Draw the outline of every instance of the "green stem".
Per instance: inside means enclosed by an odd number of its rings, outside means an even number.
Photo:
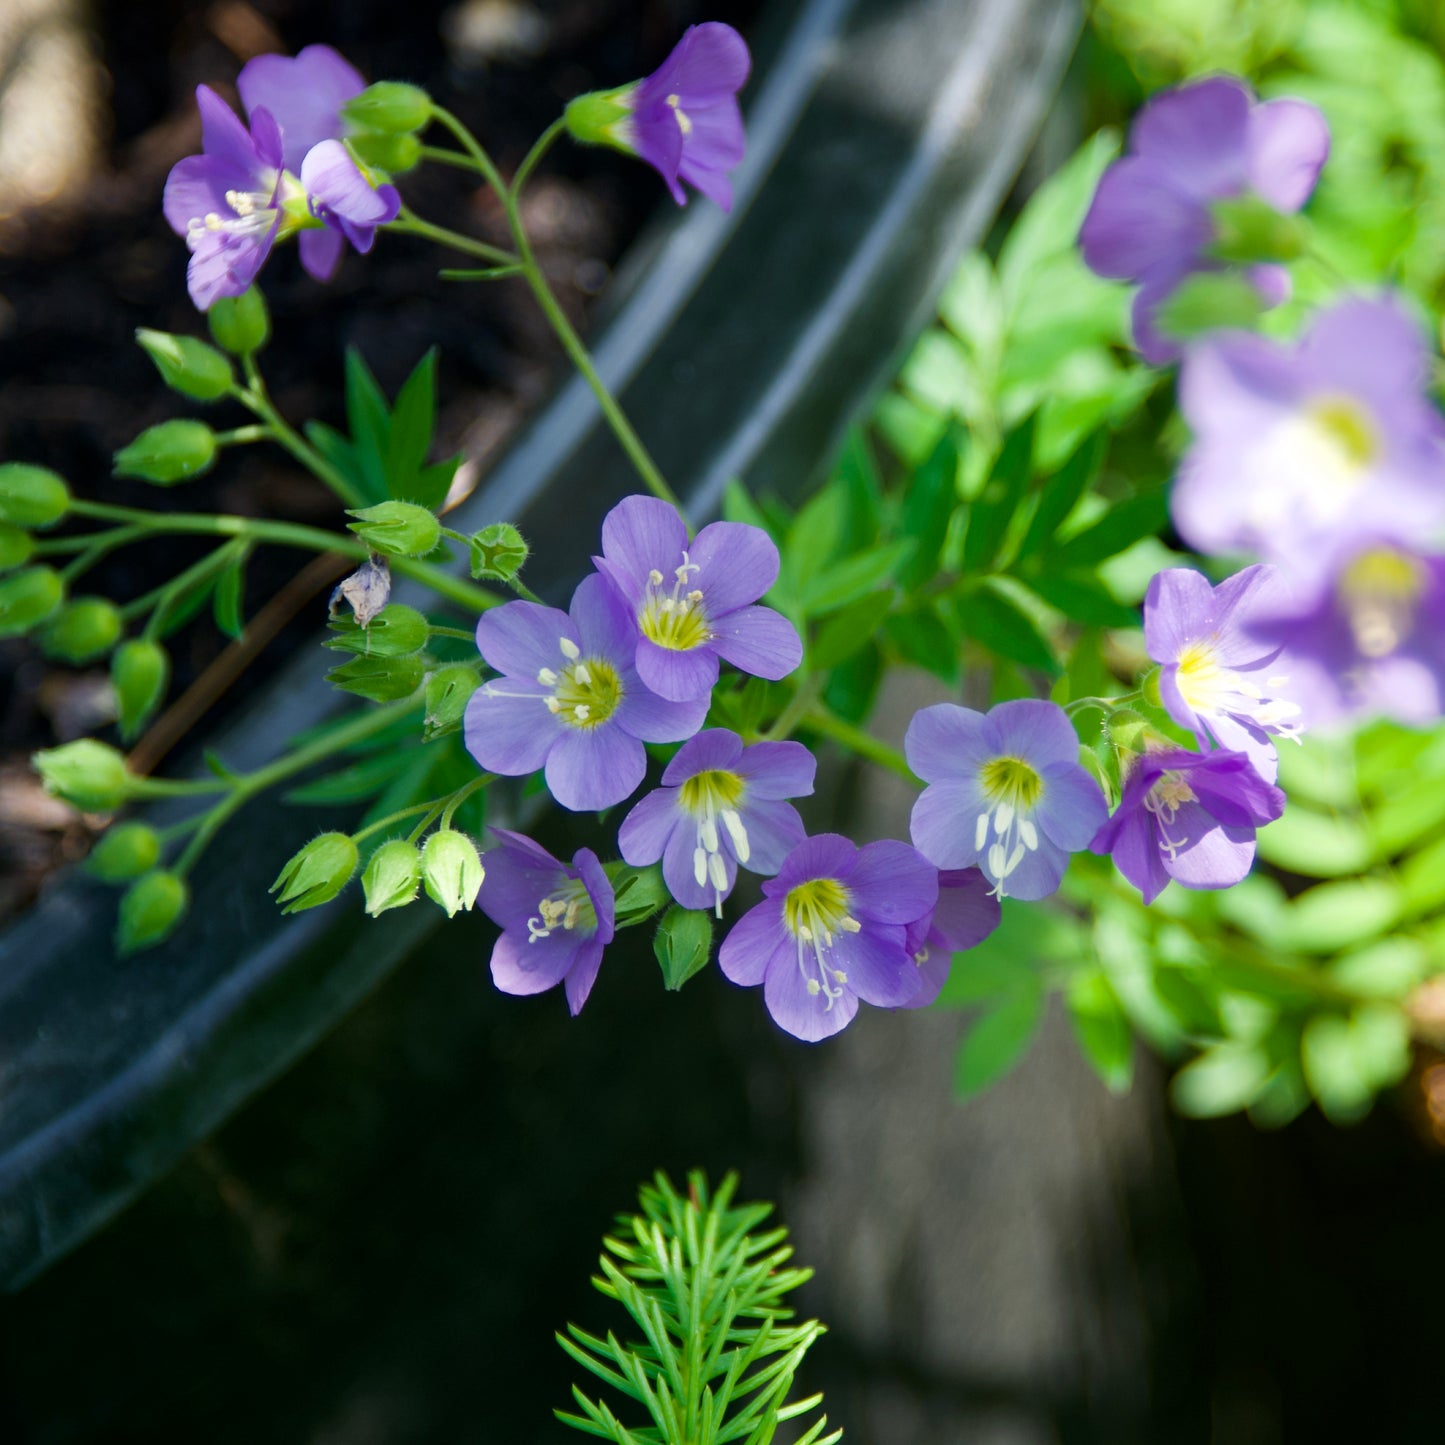
[[[265,423],[238,427],[227,431],[215,433],[215,442],[220,446],[250,443],[267,439],[272,436],[272,429]]]
[[[420,812],[425,812],[435,807],[435,800],[429,800],[397,811],[359,830],[351,835],[353,843],[359,843],[368,837]]]
[[[1097,696],[1088,696],[1075,699],[1064,706],[1065,713],[1072,718],[1075,712],[1095,708],[1106,713],[1140,700],[1142,692],[1137,690],[1117,697],[1108,698]]]
[[[129,623],[150,613],[143,635],[149,640],[154,640],[161,632],[168,613],[176,600],[188,589],[204,582],[214,573],[222,570],[236,557],[236,547],[233,540],[216,548],[194,564],[161,586],[125,605],[121,610],[122,617]]]
[[[126,796],[130,799],[154,800],[166,798],[206,795],[229,792],[233,786],[231,782],[220,778],[181,780],[146,777],[131,777],[126,784]]]
[[[520,265],[519,258],[507,251],[463,234],[425,221],[404,206],[398,218],[382,228],[393,233],[413,235],[502,266]]]
[[[415,846],[421,837],[442,812],[444,807],[443,803],[433,801],[425,815],[408,836],[407,841]]]
[[[431,636],[452,638],[471,642],[475,640],[475,632],[451,627],[432,625],[429,630]]]
[[[916,786],[922,787],[922,783],[911,770],[903,754],[850,723],[838,717],[819,702],[813,706],[803,719],[803,725],[839,743],[855,753],[889,769]]]
[[[792,697],[772,725],[760,735],[763,740],[787,739],[818,701],[824,687],[824,679],[821,674],[813,673],[801,680]]]
[[[306,525],[226,515],[158,513],[73,499],[71,512],[93,518],[137,525],[146,534],[172,533],[242,537],[252,541],[320,552],[332,552],[364,562],[370,551],[361,540]],[[485,611],[501,602],[498,596],[442,568],[411,558],[390,558],[392,570],[421,582],[439,595],[470,611]]]
[[[346,504],[353,507],[361,505],[364,500],[356,486],[293,429],[271,402],[263,381],[252,359],[248,357],[249,387],[233,387],[231,395],[266,424],[269,435]]]
[[[565,119],[559,117],[542,134],[523,160],[514,175],[510,191],[513,199],[519,201],[523,190],[536,167],[556,140],[566,129]]]
[[[473,794],[489,785],[496,778],[495,774],[483,773],[454,792],[443,810],[439,827],[439,831],[445,831],[451,827],[452,820],[459,807]]]

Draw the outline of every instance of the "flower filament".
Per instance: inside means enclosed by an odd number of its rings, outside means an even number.
[[[674,582],[669,592],[663,593],[664,575],[655,568],[649,572],[647,592],[638,621],[644,636],[659,646],[670,650],[689,651],[710,641],[712,636],[703,607],[704,594],[698,589],[687,590],[691,574],[700,571],[700,565],[691,563],[685,550],[682,563],[674,571]]]
[[[720,822],[731,843],[733,853],[739,863],[746,864],[751,857],[750,842],[739,808],[746,789],[745,781],[736,773],[724,770],[705,770],[684,781],[679,788],[678,804],[696,823],[696,843],[693,855],[694,875],[699,887],[713,886],[717,916],[721,917],[722,901],[730,885],[721,845]]]
[[[1029,853],[1039,849],[1039,836],[1032,815],[1044,791],[1043,778],[1030,764],[1021,758],[1002,756],[991,760],[979,770],[980,786],[993,807],[977,816],[975,830],[975,848],[994,881],[993,894],[1001,898],[1005,893],[1005,882]],[[988,843],[991,831],[995,841]]]
[[[597,929],[597,918],[595,908],[582,880],[563,879],[547,896],[538,901],[537,913],[527,919],[529,944],[549,937],[558,929],[577,932],[584,936],[591,936]]]
[[[681,107],[681,96],[673,92],[666,97],[666,102],[673,110],[676,117],[681,134],[685,137],[691,134],[693,127],[691,119]]]
[[[1182,773],[1175,771],[1165,771],[1155,782],[1144,799],[1144,807],[1158,819],[1161,847],[1172,863],[1180,851],[1189,845],[1188,837],[1172,838],[1167,830],[1174,825],[1180,806],[1197,801],[1197,797]]]
[[[834,878],[817,878],[796,885],[785,895],[783,911],[785,925],[795,938],[799,970],[810,995],[827,997],[827,1011],[841,995],[848,978],[844,971],[831,967],[826,952],[833,946],[839,933],[859,933],[862,926],[847,913],[851,900],[847,889]]]

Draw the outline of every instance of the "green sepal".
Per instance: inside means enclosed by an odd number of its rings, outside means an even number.
[[[429,125],[433,111],[432,99],[424,89],[410,83],[378,80],[344,103],[340,112],[343,119],[362,129],[389,134],[411,134]]]
[[[169,871],[157,869],[143,875],[123,894],[120,903],[116,941],[119,954],[127,956],[161,942],[173,932],[181,920],[189,904],[189,890],[183,878]]]
[[[70,506],[69,489],[64,479],[50,469],[19,462],[0,464],[0,521],[22,529],[47,528],[64,518]]]
[[[638,924],[651,917],[668,903],[670,896],[662,876],[660,865],[655,864],[639,868],[619,860],[603,864],[604,870],[613,886],[616,926],[620,928]]]
[[[377,702],[397,701],[410,696],[421,684],[425,671],[425,665],[420,655],[401,657],[357,657],[329,671],[326,675],[327,681],[337,688]]]
[[[172,485],[190,480],[209,470],[214,463],[217,450],[216,435],[205,423],[189,419],[174,419],[149,428],[113,456],[114,475],[140,479],[159,485]]]
[[[632,113],[632,97],[636,83],[616,89],[586,93],[573,99],[566,107],[563,118],[569,135],[579,143],[607,145],[630,154],[636,154],[636,148],[630,137],[628,123]]]
[[[509,582],[517,576],[528,559],[530,549],[519,530],[511,523],[494,523],[472,534],[469,543],[470,567],[472,578]]]
[[[421,873],[421,853],[412,843],[399,839],[383,843],[373,854],[363,874],[362,881],[367,915],[375,917],[388,910],[410,904],[417,896]]]
[[[461,726],[469,700],[481,682],[474,668],[462,663],[441,668],[431,674],[426,683],[423,740],[430,741],[455,731]]]
[[[364,627],[345,614],[334,616],[329,625],[338,635],[327,639],[324,645],[330,649],[366,656],[385,657],[405,656],[421,651],[426,645],[430,635],[430,625],[421,611],[403,604],[390,603],[379,612]]]
[[[211,401],[226,395],[235,383],[232,365],[226,355],[207,343],[197,339],[139,327],[135,334],[136,341],[148,354],[168,387],[194,400]]]
[[[354,532],[374,550],[385,554],[404,556],[424,556],[434,550],[441,537],[440,523],[428,508],[410,502],[390,500],[365,508],[351,510],[346,514],[358,520],[347,525]]]
[[[254,285],[239,296],[218,298],[206,313],[209,328],[216,343],[225,351],[240,357],[252,355],[264,347],[270,336],[270,319],[267,305],[261,291]]]
[[[485,876],[482,858],[471,839],[451,828],[432,833],[422,849],[422,877],[427,895],[452,917],[460,910],[473,908]]]
[[[277,902],[286,914],[302,911],[330,901],[340,893],[355,872],[359,859],[358,847],[349,835],[333,831],[321,835],[307,843],[287,861],[269,891],[278,894]]]
[[[159,834],[147,824],[134,821],[120,824],[107,830],[98,841],[84,864],[87,871],[102,881],[112,883],[124,882],[138,877],[153,868],[159,861],[162,849]]]
[[[84,738],[50,749],[41,750],[33,755],[32,764],[41,776],[45,791],[86,812],[105,813],[118,808],[127,796],[130,777],[124,757],[116,748],[92,738]]]
[[[5,522],[0,522],[0,572],[8,571],[29,561],[34,552],[35,542],[30,533],[21,528]]]
[[[1265,307],[1257,290],[1244,276],[1234,273],[1201,273],[1189,277],[1160,304],[1155,316],[1155,324],[1160,333],[1175,343],[1186,343],[1204,334],[1226,328],[1254,329]]]
[[[135,737],[153,714],[164,696],[170,677],[170,659],[164,648],[149,639],[141,638],[122,643],[114,652],[111,663],[111,681],[116,697],[121,736],[128,741]]]
[[[124,624],[120,610],[105,597],[81,597],[67,603],[53,615],[40,632],[39,645],[46,655],[69,663],[80,664],[108,653],[122,635]]]
[[[662,971],[665,987],[673,991],[680,990],[686,981],[706,966],[711,953],[712,933],[712,918],[707,912],[685,909],[675,904],[669,907],[659,923],[653,939],[653,949]]]
[[[0,580],[0,637],[22,635],[54,613],[65,600],[65,584],[59,573],[49,566],[39,565],[22,570]]]
[[[1223,262],[1245,266],[1293,261],[1305,253],[1308,243],[1308,225],[1300,216],[1283,214],[1257,195],[1245,194],[1216,200],[1210,208],[1215,227],[1214,237],[1208,248],[1208,254]]]

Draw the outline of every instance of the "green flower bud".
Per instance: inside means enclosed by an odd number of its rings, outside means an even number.
[[[470,567],[473,578],[509,581],[517,576],[529,556],[529,547],[516,527],[508,523],[498,523],[487,526],[471,536],[470,543]]]
[[[421,684],[426,669],[422,658],[414,655],[405,657],[357,657],[331,670],[326,676],[333,686],[376,702],[396,701],[410,696]]]
[[[1200,273],[1188,278],[1162,302],[1156,313],[1156,324],[1161,333],[1179,343],[1187,342],[1205,333],[1224,328],[1252,329],[1264,309],[1263,302],[1254,287],[1242,275],[1226,273]]]
[[[367,913],[374,918],[387,910],[408,904],[416,899],[421,872],[421,854],[414,845],[403,840],[394,840],[381,845],[371,857],[362,878]]]
[[[1110,713],[1106,727],[1109,738],[1116,748],[1124,752],[1142,752],[1151,730],[1147,719],[1137,711],[1127,708],[1119,708]]]
[[[45,528],[55,524],[66,515],[71,500],[65,480],[49,469],[24,463],[13,462],[0,465],[0,521],[22,528]]]
[[[33,554],[35,544],[33,538],[27,531],[7,523],[0,523],[0,572],[25,564]]]
[[[411,133],[422,129],[430,122],[432,115],[432,102],[426,91],[409,83],[390,81],[377,81],[342,105],[340,113],[345,120],[360,128],[385,133]]]
[[[115,694],[122,737],[128,741],[136,736],[152,715],[164,696],[169,681],[170,667],[168,655],[160,645],[148,639],[141,638],[126,642],[116,649],[111,661],[111,680]]]
[[[424,648],[430,635],[430,626],[425,616],[417,610],[402,604],[388,604],[363,627],[352,618],[342,615],[331,620],[331,627],[341,635],[326,640],[327,648],[369,656],[385,657],[410,655]]]
[[[40,565],[22,570],[0,580],[0,637],[21,635],[51,615],[61,606],[65,596],[64,583],[58,572],[48,566]]]
[[[422,874],[428,896],[452,917],[460,909],[472,910],[485,876],[481,857],[471,839],[451,828],[430,835],[422,851]]]
[[[1215,237],[1208,249],[1213,256],[1228,263],[1246,265],[1293,261],[1303,254],[1307,245],[1307,223],[1299,216],[1282,214],[1258,196],[1242,195],[1218,200],[1210,207],[1215,225]]]
[[[580,143],[607,145],[630,154],[636,154],[635,146],[627,140],[627,124],[632,114],[631,98],[636,83],[613,90],[592,92],[574,98],[565,109],[564,122],[571,137]]]
[[[102,813],[112,811],[125,800],[130,776],[123,755],[116,749],[95,739],[85,738],[52,749],[42,750],[33,755],[32,763],[41,776],[45,790],[85,812]]]
[[[685,909],[674,905],[669,907],[659,924],[653,939],[654,952],[662,969],[665,987],[670,990],[679,990],[686,981],[705,966],[710,956],[712,937],[712,920],[706,912]]]
[[[270,336],[270,323],[267,305],[261,291],[254,285],[238,297],[224,297],[217,299],[206,313],[208,323],[213,339],[225,351],[241,357],[253,354],[264,347]]]
[[[422,160],[422,145],[415,135],[384,133],[377,130],[354,134],[348,138],[348,144],[362,164],[379,169],[390,175],[399,175],[414,169]]]
[[[76,664],[87,662],[110,651],[122,634],[124,624],[120,610],[107,599],[100,597],[82,597],[74,600],[62,607],[45,625],[39,637],[40,646],[46,655]]]
[[[117,476],[132,477],[162,485],[170,485],[188,480],[205,472],[213,465],[217,449],[215,433],[202,422],[186,419],[176,419],[150,427],[114,456],[114,472]]]
[[[152,359],[166,385],[186,396],[201,401],[215,400],[227,394],[235,382],[231,363],[225,355],[207,343],[193,338],[141,328],[136,331],[136,340]]]
[[[269,891],[280,895],[277,901],[284,913],[290,914],[326,903],[338,895],[353,875],[359,860],[358,848],[350,836],[339,832],[328,832],[314,839],[298,851],[283,868]]]
[[[158,869],[141,876],[121,897],[116,942],[121,956],[127,956],[161,942],[174,931],[189,905],[189,890],[184,880],[174,873]]]
[[[425,696],[425,712],[423,724],[423,737],[428,741],[454,731],[460,727],[469,699],[481,682],[474,668],[459,664],[438,669],[427,680]]]
[[[145,873],[158,863],[161,852],[161,839],[154,829],[141,822],[126,822],[108,829],[101,838],[86,861],[86,870],[103,881],[113,883],[127,881]]]
[[[417,504],[398,501],[387,501],[367,508],[348,511],[347,515],[359,519],[347,526],[374,550],[385,554],[407,556],[424,556],[435,548],[441,536],[440,524],[430,510]]]

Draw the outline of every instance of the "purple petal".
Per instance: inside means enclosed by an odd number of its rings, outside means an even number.
[[[1156,573],[1149,583],[1143,606],[1145,644],[1149,658],[1159,663],[1174,663],[1186,646],[1212,631],[1216,612],[1214,588],[1202,574],[1190,568],[1169,568]]]
[[[1156,367],[1166,366],[1179,359],[1183,351],[1181,344],[1163,332],[1157,322],[1158,311],[1191,271],[1214,269],[1182,258],[1174,264],[1160,266],[1145,275],[1131,305],[1131,332],[1134,343],[1144,360]]]
[[[612,721],[618,728],[645,742],[673,742],[687,740],[702,726],[710,706],[710,696],[684,701],[673,701],[662,698],[635,684],[627,688]]]
[[[845,987],[839,997],[830,1000],[821,994],[813,995],[808,992],[805,980],[794,956],[776,959],[764,979],[764,997],[766,1005],[775,1022],[788,1033],[806,1042],[815,1042],[839,1032],[851,1022],[858,1009],[858,1000],[851,988]]]
[[[597,855],[590,848],[577,849],[573,859],[573,868],[586,889],[597,917],[596,936],[602,944],[612,942],[615,930],[615,897],[612,885]]]
[[[1127,880],[1140,889],[1145,904],[1152,903],[1169,881],[1169,875],[1165,868],[1154,817],[1142,808],[1135,808],[1125,815],[1121,805],[1119,823],[1106,844],[1096,838],[1093,852],[1112,853],[1115,865]]]
[[[978,864],[979,854],[975,841],[977,818],[993,810],[975,780],[934,782],[924,789],[913,805],[910,822],[910,833],[915,847],[936,867],[942,869],[961,869]]]
[[[565,992],[571,1016],[577,1016],[586,1002],[597,976],[604,948],[600,939],[595,938],[586,942],[578,949],[575,961],[565,977]]]
[[[940,872],[938,902],[932,917],[932,933],[938,935],[948,950],[959,951],[975,946],[995,930],[1001,919],[1000,902],[979,868]]]
[[[325,139],[341,139],[345,132],[339,112],[342,104],[365,89],[364,79],[354,67],[329,46],[318,44],[305,47],[293,58],[274,54],[255,57],[242,68],[236,84],[248,113],[253,115],[259,106],[270,110],[281,126],[285,143],[285,168],[296,172],[309,149]]]
[[[202,311],[207,310],[218,298],[240,296],[250,287],[271,249],[278,227],[274,226],[262,236],[237,236],[224,233],[207,233],[192,253],[187,269],[187,285],[194,304]]]
[[[689,560],[700,568],[691,583],[704,592],[706,613],[713,619],[757,601],[773,586],[779,573],[780,559],[776,543],[760,528],[745,524],[721,521],[710,524],[700,531],[689,549]]]
[[[744,986],[755,986],[762,983],[771,963],[777,957],[780,966],[788,966],[792,960],[794,945],[785,928],[781,903],[766,899],[744,914],[733,926],[721,944],[718,957],[721,970],[732,982]]]
[[[792,851],[804,840],[806,833],[801,816],[789,802],[769,800],[749,800],[744,804],[743,819],[747,831],[750,853],[746,866],[750,872],[764,876],[776,874]],[[731,839],[724,841],[725,851],[731,851]]]
[[[689,104],[695,105],[702,100],[736,93],[746,82],[751,69],[748,49],[740,34],[731,26],[718,22],[707,22],[689,27],[662,67],[648,80],[663,79],[669,92],[676,92]]]
[[[688,701],[709,696],[719,674],[719,661],[716,652],[706,644],[686,651],[661,647],[644,636],[638,639],[635,662],[638,675],[650,691],[670,701]]]
[[[631,135],[633,145],[638,156],[656,169],[665,181],[678,204],[685,204],[686,195],[676,177],[683,153],[684,139],[675,111],[661,100],[644,107],[640,105],[632,118]]]
[[[945,703],[932,705],[917,712],[911,720],[905,736],[905,751],[908,763],[913,772],[928,782],[973,778],[988,761],[1004,752],[998,729],[990,718],[971,709]],[[966,866],[962,863],[941,866]]]
[[[1199,833],[1190,832],[1190,843],[1171,858],[1160,855],[1165,871],[1185,886],[1200,889],[1224,888],[1239,882],[1249,871],[1255,855],[1255,829],[1215,826]],[[1185,816],[1196,811],[1187,803],[1179,812],[1176,824],[1192,827],[1199,826],[1199,820]],[[1200,818],[1207,822],[1209,816],[1199,809]]]
[[[1095,274],[1112,279],[1136,280],[1162,269],[1186,269],[1212,240],[1214,225],[1202,200],[1187,191],[1177,173],[1155,161],[1129,156],[1111,164],[1102,177],[1080,231],[1079,242],[1085,262]]]
[[[640,785],[646,773],[646,756],[641,742],[612,723],[588,729],[561,727],[546,756],[545,773],[548,788],[558,803],[572,811],[601,811],[623,801]]]
[[[1001,753],[1023,757],[1038,770],[1057,762],[1077,763],[1080,746],[1078,736],[1063,709],[1055,703],[1033,699],[1019,699],[999,704],[990,710],[989,717],[996,727],[1002,740]]]
[[[1108,816],[1108,809],[1098,784],[1077,762],[1050,764],[1040,771],[1045,786],[1033,818],[1041,832],[1057,845],[1070,852],[1084,849]]]
[[[297,240],[302,265],[313,278],[326,283],[334,276],[345,245],[344,238],[340,232],[329,227],[304,229]]]
[[[744,753],[741,737],[725,728],[712,728],[699,733],[685,744],[668,764],[661,779],[665,785],[676,786],[701,772],[710,771],[735,771]]]
[[[1211,197],[1239,193],[1249,179],[1245,157],[1250,137],[1251,93],[1233,77],[1217,76],[1156,94],[1141,110],[1130,131],[1130,149],[1138,156],[1150,158],[1166,166],[1196,195]]]
[[[685,181],[726,213],[730,213],[734,203],[734,189],[731,177],[719,170],[704,168],[685,152],[678,170],[679,181]],[[686,194],[678,183],[673,182],[671,188],[682,197],[680,204],[685,204]]]
[[[802,644],[795,628],[785,617],[766,606],[748,606],[730,612],[712,623],[714,646],[723,659],[742,672],[770,680],[780,680],[795,671],[802,661]]]
[[[1284,266],[1275,264],[1257,264],[1246,269],[1247,279],[1256,292],[1262,305],[1268,309],[1284,304],[1293,295],[1293,282],[1290,273]]]
[[[938,900],[938,872],[914,847],[894,840],[884,840],[867,844],[860,849],[848,885],[852,901],[851,910],[859,918],[889,924],[907,925],[932,910]]]
[[[895,1007],[907,1004],[918,991],[917,966],[905,948],[904,931],[902,925],[870,924],[856,934],[840,934],[826,952],[827,965],[846,974],[846,987],[864,1001],[879,1007]],[[835,1010],[841,1001],[835,1001]]]
[[[505,603],[482,614],[476,629],[477,647],[490,667],[510,677],[533,680],[542,668],[560,670],[569,660],[559,646],[563,639],[580,648],[579,634],[568,615],[556,609],[524,601]]]
[[[477,900],[483,912],[502,929],[525,930],[526,920],[537,912],[539,901],[553,892],[566,879],[563,865],[530,839],[522,835],[495,828],[491,832],[499,844],[486,852],[484,880]]]
[[[677,902],[684,907],[701,910],[713,910],[719,894],[710,880],[698,883],[695,870],[695,854],[698,844],[695,826],[684,822],[671,835],[663,856],[663,872],[669,891]],[[737,864],[725,848],[721,855],[725,872],[725,887],[721,890],[723,899],[729,896],[736,882]]]
[[[792,741],[755,743],[744,750],[735,770],[747,780],[749,799],[787,799],[811,795],[814,790],[817,760],[804,744]]]
[[[777,878],[763,885],[766,896],[773,897],[786,892],[799,883],[819,878],[846,879],[856,864],[858,849],[850,840],[840,834],[824,833],[806,838],[787,858]]]
[[[1321,379],[1328,387],[1365,398],[1390,399],[1394,395],[1418,393],[1427,383],[1431,361],[1424,334],[1415,318],[1396,299],[1348,296],[1317,315],[1301,348],[1310,363],[1324,373]]]
[[[198,220],[212,213],[225,217],[235,213],[226,198],[226,190],[249,189],[252,179],[249,170],[228,165],[209,156],[199,155],[184,158],[173,166],[166,181],[163,198],[163,212],[168,223],[179,236],[186,237],[191,219]]]
[[[1026,853],[1004,882],[1004,891],[1009,897],[1027,901],[1037,900],[1051,895],[1056,891],[1068,864],[1068,853],[1056,845],[1042,831],[1037,849]],[[992,876],[985,865],[983,870],[987,876]]]
[[[606,658],[617,664],[631,664],[640,633],[633,611],[604,577],[594,572],[582,580],[575,590],[569,606],[569,613],[585,656]]]
[[[251,133],[252,145],[257,161],[268,170],[279,172],[283,165],[283,150],[281,129],[268,109],[260,108],[251,115]],[[273,197],[277,187],[272,186]]]
[[[619,829],[618,844],[623,859],[632,866],[645,866],[660,860],[672,832],[682,826],[683,820],[677,804],[677,791],[671,787],[650,791],[633,806]]]
[[[609,511],[602,525],[603,556],[614,566],[608,572],[633,608],[639,608],[646,595],[649,571],[659,571],[669,586],[688,546],[687,528],[674,507],[656,498],[633,496],[624,499]]]
[[[250,131],[225,101],[207,86],[199,85],[195,93],[202,122],[203,148],[206,157],[247,177],[246,190],[252,189],[261,166]]]
[[[356,226],[373,227],[395,218],[396,212],[390,200],[372,186],[339,140],[325,140],[310,148],[301,163],[300,178],[307,195],[324,206],[330,212]]]
[[[539,684],[509,678],[497,683],[484,683],[469,698],[464,718],[464,740],[468,751],[482,769],[506,776],[524,776],[545,766],[549,752],[566,729],[547,709],[543,700],[551,691]],[[497,692],[488,692],[495,685]]]
[[[1248,156],[1250,189],[1283,213],[1299,211],[1312,192],[1330,150],[1329,128],[1317,107],[1296,99],[1278,99],[1255,106],[1249,117]]]
[[[514,995],[529,995],[544,992],[562,980],[573,965],[580,943],[574,934],[558,932],[530,943],[524,934],[505,932],[496,940],[491,957],[491,972],[494,984],[500,991]]]

